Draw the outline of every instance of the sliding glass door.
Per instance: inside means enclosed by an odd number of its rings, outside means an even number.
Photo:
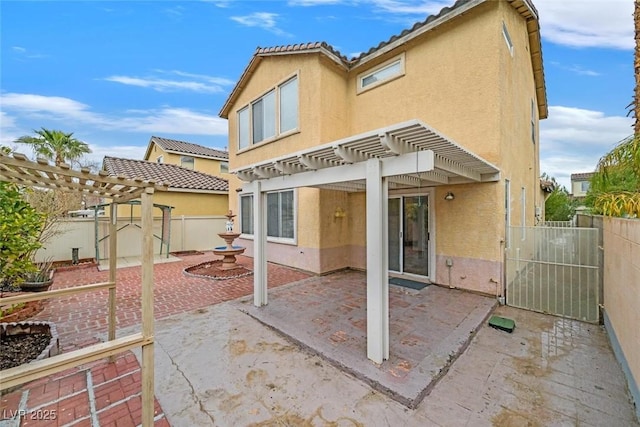
[[[429,277],[429,220],[428,195],[416,195],[414,196],[390,197],[388,206],[389,244],[389,269],[396,272],[412,274]]]

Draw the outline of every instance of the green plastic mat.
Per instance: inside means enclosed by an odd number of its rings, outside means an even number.
[[[514,320],[502,317],[496,316],[492,316],[489,320],[489,325],[494,328],[508,332],[512,333],[515,328],[515,324]]]

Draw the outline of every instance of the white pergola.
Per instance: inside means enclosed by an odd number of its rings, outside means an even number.
[[[367,299],[367,356],[377,364],[389,358],[388,236],[387,207],[389,189],[396,189],[467,183],[496,182],[500,177],[499,169],[418,120],[411,120],[265,161],[233,170],[241,180],[248,182],[242,188],[243,194],[253,194],[254,234],[254,305],[259,306],[267,305],[267,266],[266,253],[267,229],[266,192],[302,187],[313,187],[355,192],[366,191]]]
[[[154,330],[153,299],[153,192],[167,190],[167,186],[161,183],[110,176],[104,171],[94,174],[85,168],[78,171],[63,163],[58,166],[49,165],[46,159],[39,158],[36,162],[30,161],[25,155],[17,153],[10,156],[0,151],[0,180],[25,186],[62,190],[112,199],[111,210],[109,253],[109,278],[108,282],[75,286],[35,293],[30,293],[0,298],[0,304],[16,304],[108,289],[108,341],[0,371],[0,390],[2,390],[100,359],[112,356],[138,347],[142,349],[141,375],[142,427],[151,427],[154,422]],[[142,235],[141,332],[116,338],[116,316],[117,204],[141,198]]]

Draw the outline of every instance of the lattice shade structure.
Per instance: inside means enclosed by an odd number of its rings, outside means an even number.
[[[413,174],[405,174],[389,178],[390,189],[409,188],[419,186],[430,186],[486,182],[496,182],[499,178],[499,168],[467,150],[418,120],[412,120],[391,126],[360,134],[284,156],[241,167],[233,171],[242,180],[248,182],[296,174],[364,162],[370,159],[385,159],[427,150],[434,151],[434,166],[431,170]],[[346,181],[322,185],[317,187],[347,191],[365,191],[365,180]]]
[[[115,177],[109,176],[104,170],[96,174],[91,173],[89,169],[84,168],[79,171],[73,169],[68,165],[63,163],[56,167],[49,164],[46,159],[38,158],[36,162],[31,161],[23,154],[15,153],[11,156],[0,152],[0,180],[28,186],[32,186],[73,191],[111,199],[115,202],[123,202],[139,198],[146,188],[152,187],[156,190],[165,190],[169,187],[162,183],[157,183],[153,181],[144,181],[140,179],[129,179],[121,176]]]
[[[36,293],[28,293],[0,298],[0,304],[14,304],[73,295],[86,292],[108,290],[108,341],[58,355],[0,371],[0,391],[74,367],[139,347],[142,347],[142,427],[151,427],[154,423],[154,351],[153,278],[153,236],[152,223],[153,195],[156,190],[167,190],[167,185],[150,181],[109,176],[103,171],[95,175],[87,169],[74,170],[68,165],[51,166],[45,158],[32,162],[25,155],[17,153],[10,155],[0,152],[0,180],[25,186],[64,190],[111,199],[112,218],[116,218],[116,204],[141,199],[142,235],[142,267],[141,299],[142,313],[141,332],[122,337],[116,339],[116,262],[117,256],[116,221],[110,221],[110,230],[112,237],[109,242],[109,281],[101,283],[73,286]]]

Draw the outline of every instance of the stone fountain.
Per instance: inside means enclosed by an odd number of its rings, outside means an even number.
[[[232,219],[236,216],[230,209],[225,217],[229,218],[226,222],[226,232],[217,234],[226,242],[226,246],[215,247],[213,251],[214,254],[223,256],[222,264],[219,268],[222,270],[230,270],[242,267],[236,264],[236,255],[244,253],[246,247],[236,246],[233,245],[233,241],[240,236],[240,233],[234,233],[233,230],[234,220]]]

